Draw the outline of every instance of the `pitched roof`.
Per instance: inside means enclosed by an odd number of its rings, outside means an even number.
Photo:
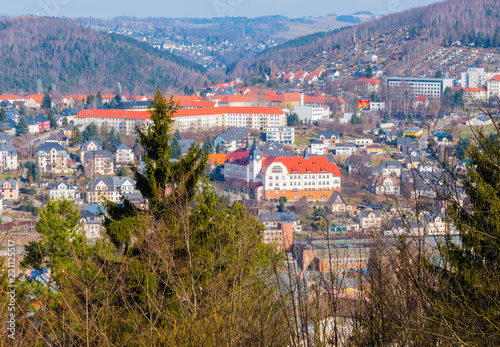
[[[488,80],[491,81],[500,81],[500,74],[497,74],[493,76]]]
[[[247,128],[239,127],[231,127],[224,131],[217,136],[219,136],[226,141],[239,141],[246,137],[250,136],[250,132]]]
[[[128,150],[132,149],[123,143],[119,144],[116,148],[116,150]]]
[[[341,194],[337,191],[333,191],[333,192],[330,197],[328,201],[329,204],[335,204],[337,199],[340,199],[341,203],[345,205],[345,202]]]
[[[314,156],[309,158],[299,157],[270,157],[265,160],[262,168],[261,172],[265,173],[266,171],[272,163],[280,163],[284,165],[287,169],[290,174],[297,174],[320,173],[332,173],[336,176],[340,177],[341,175],[340,170],[336,164],[332,162],[330,162],[326,156]]]
[[[102,182],[106,185],[109,191],[116,191],[120,187],[126,182],[128,182],[135,186],[135,181],[128,177],[102,177],[94,179],[89,185],[88,188],[89,191],[95,190],[96,185]]]
[[[47,152],[53,150],[51,149],[55,149],[59,152],[60,151],[65,151],[67,150],[63,147],[57,142],[46,142],[45,144],[41,145],[37,148],[37,152],[42,151]]]
[[[36,103],[41,104],[43,100],[44,95],[42,94],[30,94],[25,97],[26,100],[33,99]]]
[[[226,160],[227,154],[221,153],[217,154],[209,154],[208,157],[208,161],[207,165],[212,166],[216,163],[219,165],[223,165]]]
[[[194,116],[226,114],[275,114],[283,115],[285,112],[278,107],[241,107],[228,106],[224,107],[191,108],[178,109],[174,116],[175,117],[183,117]],[[120,110],[112,109],[114,110],[96,109],[87,109],[82,111],[75,116],[77,118],[89,118],[93,117],[100,118],[112,118],[135,119],[140,119],[145,120],[150,118],[150,114],[147,109],[130,111],[128,110]]]
[[[94,143],[97,147],[97,149],[102,149],[101,145],[96,141],[94,140],[90,140],[88,141],[84,141],[81,146],[80,149],[80,151],[84,151],[88,150],[88,146],[92,143]]]
[[[359,81],[357,82],[369,83],[373,85],[377,85],[380,84],[380,81],[374,78],[361,78],[357,80]]]
[[[101,157],[105,157],[108,159],[113,161],[114,159],[112,153],[106,150],[93,150],[95,151],[90,151],[86,153],[85,154],[85,161],[89,160],[94,157],[98,156]]]

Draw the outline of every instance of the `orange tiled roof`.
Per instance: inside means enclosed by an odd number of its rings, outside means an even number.
[[[493,81],[500,81],[500,74],[497,74],[493,76],[488,80]]]
[[[7,100],[18,100],[23,99],[18,95],[0,95],[0,101]]]
[[[88,118],[92,117],[105,118],[115,118],[136,119],[150,119],[150,114],[146,110],[136,111],[116,110],[94,109],[85,109],[78,113],[75,117],[78,118]]]
[[[416,100],[419,101],[425,101],[428,99],[424,96],[420,95],[421,96],[417,96]]]
[[[277,162],[282,163],[287,169],[290,174],[327,173],[332,173],[336,176],[340,177],[341,175],[339,167],[335,163],[329,162],[327,156],[316,156],[314,157],[309,157],[307,160],[303,157],[269,157],[263,164],[261,172],[265,173],[269,167],[272,163]]]
[[[226,107],[189,108],[178,109],[174,117],[200,116],[203,115],[232,114],[284,114],[284,111],[277,107],[232,107],[228,106]],[[87,109],[77,114],[75,117],[80,118],[94,117],[109,118],[143,119],[149,119],[150,117],[148,110],[139,110],[135,111],[117,110]]]
[[[208,157],[208,165],[214,166],[216,162],[219,165],[223,165],[226,160],[227,154],[223,153],[218,153],[220,154],[209,154]]]
[[[41,104],[43,100],[44,95],[42,94],[30,94],[25,97],[26,100],[32,99],[37,103]]]
[[[380,81],[376,79],[372,78],[361,78],[357,81],[360,82],[361,82],[373,84],[380,84]]]

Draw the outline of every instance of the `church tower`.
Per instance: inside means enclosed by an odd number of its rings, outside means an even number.
[[[254,182],[259,181],[256,179],[258,174],[259,174],[262,167],[262,153],[259,147],[257,138],[254,138],[253,144],[251,149],[249,153],[249,180],[250,182]]]

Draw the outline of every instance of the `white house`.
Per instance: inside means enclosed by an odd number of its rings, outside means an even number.
[[[122,143],[116,147],[116,162],[119,163],[127,164],[131,162],[134,162],[134,157],[133,150],[127,146],[123,143]]]
[[[55,182],[48,188],[49,194],[49,199],[52,200],[64,199],[69,200],[76,200],[77,188],[77,187],[69,184],[65,182]]]

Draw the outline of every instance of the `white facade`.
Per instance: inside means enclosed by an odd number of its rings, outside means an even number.
[[[337,155],[350,156],[356,154],[357,149],[355,145],[353,144],[336,144],[335,153]]]
[[[356,147],[361,148],[365,148],[373,144],[373,140],[372,139],[368,139],[365,138],[361,139],[356,139],[355,142]]]
[[[387,88],[396,92],[401,95],[404,95],[407,91],[410,97],[424,96],[430,98],[440,98],[445,89],[453,86],[453,79],[422,78],[389,77],[391,78],[387,78]]]
[[[310,154],[317,155],[324,155],[325,153],[325,144],[322,142],[318,140],[314,140],[316,141],[312,141],[308,147],[308,151]]]
[[[97,178],[90,183],[87,189],[87,195],[86,193],[88,203],[102,203],[106,199],[111,201],[115,203],[119,203],[122,197],[122,193],[128,193],[137,192],[135,188],[135,182],[128,177],[104,177],[102,178]]]
[[[304,122],[304,123],[308,123],[326,119],[329,119],[330,115],[330,107],[302,106],[295,106],[294,110],[297,114],[300,120]]]
[[[486,86],[488,80],[493,74],[485,71],[484,68],[470,68],[465,72],[461,72],[461,87],[477,88]]]
[[[294,127],[275,127],[271,128],[268,128],[266,134],[266,142],[276,142],[284,144],[293,144],[295,139],[294,136]]]
[[[133,150],[127,146],[123,145],[124,146],[118,146],[116,150],[116,162],[119,163],[127,163],[134,162],[134,157]]]
[[[55,183],[49,187],[48,192],[49,190],[49,199],[52,200],[64,199],[69,200],[76,200],[77,187],[71,185],[64,182],[58,182],[60,183]]]
[[[19,168],[18,160],[18,156],[16,148],[11,144],[0,143],[0,168],[2,171],[15,170]]]

